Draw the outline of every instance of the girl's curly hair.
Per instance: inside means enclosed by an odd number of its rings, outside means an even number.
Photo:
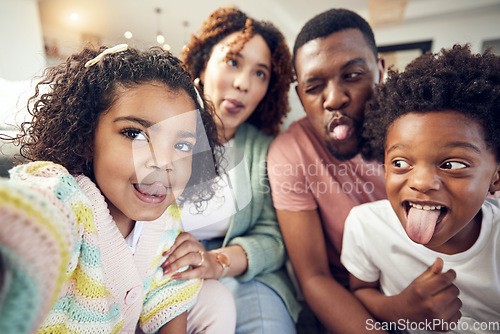
[[[145,51],[129,48],[125,51],[107,55],[93,66],[85,67],[86,62],[94,58],[107,48],[103,46],[98,50],[86,48],[79,53],[72,55],[62,64],[46,69],[41,81],[36,85],[35,94],[28,102],[28,110],[32,117],[31,121],[22,123],[19,136],[9,139],[19,145],[21,157],[29,161],[50,161],[63,165],[72,175],[83,174],[94,180],[93,167],[93,158],[94,136],[100,115],[111,107],[118,97],[119,88],[132,88],[142,84],[151,82],[163,84],[173,91],[185,91],[193,100],[201,116],[197,126],[198,139],[193,152],[193,166],[191,178],[182,197],[191,200],[201,206],[204,201],[211,198],[214,192],[213,185],[208,181],[214,178],[214,169],[206,166],[215,166],[215,175],[219,174],[219,164],[223,148],[218,141],[216,126],[213,118],[215,114],[212,106],[203,100],[204,107],[199,106],[196,89],[193,84],[191,76],[184,70],[179,59],[168,52],[156,47]],[[206,145],[205,133],[210,147],[200,147]]]
[[[483,54],[471,54],[470,45],[457,45],[448,50],[442,48],[441,53],[434,54],[428,53],[417,58],[406,67],[405,71],[400,73],[391,69],[388,73],[388,78],[384,84],[379,85],[367,105],[362,133],[363,141],[362,153],[368,159],[384,160],[385,142],[388,129],[396,119],[408,113],[414,112],[423,113],[433,111],[443,111],[452,110],[463,114],[470,119],[479,123],[484,131],[485,141],[500,161],[500,57],[495,55],[488,50]]]
[[[190,41],[182,51],[181,56],[186,68],[194,78],[198,78],[205,68],[212,53],[213,47],[227,36],[235,32],[243,32],[236,41],[247,41],[257,34],[263,37],[271,51],[271,76],[269,86],[265,96],[247,121],[269,135],[277,135],[284,118],[290,110],[288,95],[290,85],[293,81],[291,55],[283,35],[276,27],[269,22],[254,20],[241,11],[233,8],[221,8],[214,11],[203,23],[198,35],[192,35]],[[232,50],[236,53],[241,50]]]

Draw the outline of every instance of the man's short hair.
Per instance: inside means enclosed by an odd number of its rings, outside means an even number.
[[[378,53],[373,32],[367,21],[354,12],[346,9],[331,9],[317,15],[311,19],[303,26],[296,39],[293,50],[293,64],[295,69],[295,60],[297,50],[302,46],[312,40],[320,38],[324,38],[334,33],[350,29],[357,29],[361,31],[367,43],[372,50],[376,60],[378,57]]]

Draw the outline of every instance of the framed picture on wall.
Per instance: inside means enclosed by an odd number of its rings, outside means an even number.
[[[491,48],[492,53],[496,55],[500,55],[500,37],[499,39],[495,39],[487,40],[483,41],[482,50],[483,53],[486,49]]]
[[[386,68],[394,67],[392,68],[400,70],[398,71],[403,71],[406,65],[414,59],[426,52],[431,51],[432,41],[426,41],[402,44],[398,44],[378,47],[379,55],[385,59]]]

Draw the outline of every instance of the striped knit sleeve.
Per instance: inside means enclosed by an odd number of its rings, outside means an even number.
[[[64,219],[64,224],[71,226],[75,233],[75,246],[65,267],[64,282],[58,294],[58,299],[44,318],[36,332],[41,334],[70,333],[92,334],[97,333],[118,333],[123,326],[123,318],[118,305],[105,283],[101,262],[101,255],[97,246],[98,237],[90,200],[79,186],[74,177],[70,175],[64,167],[50,162],[37,161],[16,167],[10,171],[11,181],[17,183],[34,190],[43,197],[52,198],[48,206],[63,207],[70,211]],[[31,248],[32,254],[41,255],[38,248]]]
[[[75,236],[74,225],[67,223],[71,213],[65,206],[53,204],[59,202],[51,192],[36,191],[16,182],[0,179],[0,255],[2,274],[0,296],[0,333],[32,333],[37,328],[56,301],[61,288],[65,280],[66,272],[73,250]]]

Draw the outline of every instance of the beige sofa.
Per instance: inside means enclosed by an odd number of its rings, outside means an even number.
[[[21,124],[24,120],[29,120],[29,114],[27,110],[27,102],[34,92],[34,81],[29,80],[23,81],[11,81],[0,78],[0,134],[10,136],[17,134],[17,126]],[[11,144],[0,139],[0,176],[4,177],[8,176],[8,171],[13,165],[14,155],[18,153],[18,148]]]

